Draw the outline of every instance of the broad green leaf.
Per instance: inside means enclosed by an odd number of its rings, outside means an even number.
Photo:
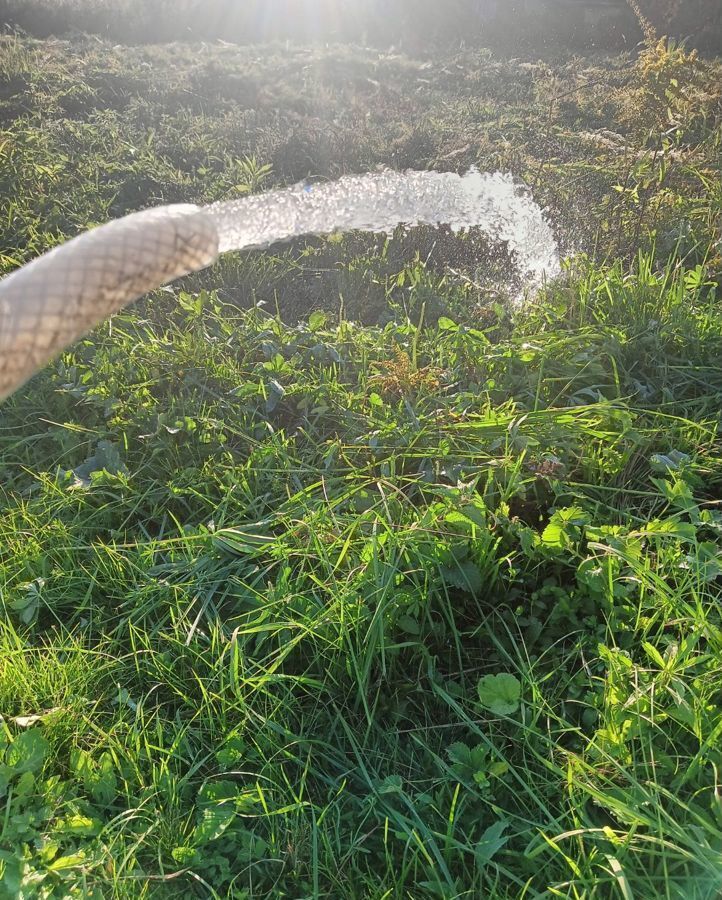
[[[17,797],[28,797],[35,791],[36,785],[36,779],[34,773],[26,770],[20,777],[15,785],[14,794]]]
[[[199,821],[193,833],[193,839],[196,846],[201,847],[218,838],[226,831],[236,817],[236,810],[233,801],[227,801],[216,805],[204,807],[200,812]]]
[[[561,509],[555,511],[542,534],[542,542],[545,547],[556,549],[562,549],[566,547],[572,542],[578,540],[581,535],[579,529],[591,523],[589,515],[579,507],[574,506]]]
[[[673,472],[682,469],[691,462],[691,456],[674,449],[667,454],[658,453],[651,456],[650,461],[652,467],[660,471],[667,472]]]
[[[107,752],[102,754],[92,776],[87,783],[92,797],[95,803],[103,807],[109,806],[115,798],[117,793],[117,781],[114,764],[111,755]]]
[[[46,580],[42,578],[38,578],[33,581],[20,586],[24,593],[18,595],[8,603],[8,606],[18,614],[18,617],[23,624],[28,625],[34,621],[39,611],[42,598],[42,591]]]
[[[458,513],[482,529],[487,527],[487,512],[486,508],[481,500],[475,503],[467,503],[458,507]]]
[[[483,584],[482,576],[478,566],[469,560],[455,565],[443,566],[440,571],[445,583],[471,594],[477,594],[482,590]]]
[[[275,379],[269,379],[266,385],[266,412],[271,413],[275,410],[279,402],[282,400],[286,393],[286,388]]]
[[[218,838],[224,833],[234,820],[237,814],[236,801],[239,793],[237,787],[233,782],[223,781],[206,783],[199,793],[198,800],[198,823],[193,833],[193,842],[196,847],[201,847]]]
[[[680,510],[687,512],[696,511],[698,507],[691,489],[686,482],[670,473],[674,476],[674,480],[670,480],[653,478],[653,482],[660,492],[670,504]]]
[[[591,520],[589,514],[579,507],[573,506],[558,510],[553,514],[553,519],[563,524],[580,527],[589,524]]]
[[[24,864],[21,860],[17,852],[12,850],[6,851],[0,849],[0,897],[14,900],[23,897],[22,891],[23,874]]]
[[[457,778],[468,786],[474,784],[479,787],[484,788],[488,786],[488,754],[486,748],[479,744],[472,748],[459,741],[448,748],[447,753],[452,764],[451,768]]]
[[[58,854],[60,847],[59,841],[53,840],[48,840],[39,847],[37,852],[40,859],[46,865],[50,863]]]
[[[326,323],[327,317],[325,313],[321,311],[314,311],[309,317],[308,323],[311,331],[316,331],[322,329]]]
[[[18,735],[8,748],[5,755],[5,764],[17,774],[28,772],[38,772],[42,765],[49,751],[49,745],[38,729],[33,728]]]
[[[495,675],[487,675],[480,679],[477,689],[481,704],[496,715],[511,715],[518,710],[521,693],[521,685],[519,680],[513,675],[509,673],[500,673]]]
[[[87,860],[87,856],[82,852],[59,857],[47,866],[49,870],[55,872],[83,865]]]
[[[225,743],[223,747],[216,752],[215,757],[219,766],[224,769],[228,769],[237,764],[243,757],[246,748],[244,740],[238,736],[231,736]]]
[[[418,636],[422,630],[418,620],[408,615],[404,615],[399,618],[398,623],[399,628],[406,634],[413,636]]]
[[[399,794],[403,792],[403,782],[401,777],[397,775],[391,775],[386,777],[383,781],[379,783],[377,789],[379,794]]]
[[[648,535],[661,535],[678,538],[684,541],[695,542],[697,535],[697,531],[696,526],[688,522],[682,522],[672,519],[665,519],[663,520],[653,520],[647,523],[641,534]]]
[[[92,837],[97,835],[100,831],[102,827],[100,820],[79,814],[75,814],[68,816],[60,821],[56,827],[55,832],[61,834],[70,834],[79,836]]]
[[[484,868],[507,843],[510,837],[504,837],[504,833],[510,823],[500,820],[487,828],[481,837],[475,849],[475,857],[476,863],[479,868]]]
[[[569,542],[564,528],[558,523],[551,522],[545,528],[541,537],[542,544],[546,547],[557,549],[562,549],[567,546]]]
[[[128,471],[115,444],[106,440],[100,440],[97,445],[95,453],[75,469],[74,473],[78,480],[86,485],[90,484],[92,474],[99,472],[106,472],[110,475],[128,475]]]

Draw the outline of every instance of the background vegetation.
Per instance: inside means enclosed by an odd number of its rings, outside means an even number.
[[[255,897],[403,898],[512,897],[715,898],[722,888],[719,788],[722,706],[720,370],[720,67],[651,34],[639,58],[504,60],[483,51],[448,54],[434,62],[349,48],[115,47],[92,38],[45,41],[7,37],[0,45],[0,264],[5,272],[97,221],[152,203],[225,198],[268,186],[381,166],[509,169],[531,185],[573,258],[563,279],[513,314],[506,302],[506,259],[476,237],[417,231],[388,240],[358,235],[227,257],[209,271],[148,299],[69,351],[1,409],[0,428],[0,897]]]
[[[518,55],[520,48],[555,46],[627,49],[642,37],[632,3],[622,0],[517,0],[513,4],[496,0],[447,0],[443,5],[433,0],[271,0],[95,0],[0,0],[0,20],[40,37],[76,29],[101,34],[116,40],[139,42],[217,38],[244,43],[281,39],[338,40],[369,43],[375,46],[400,45],[422,51],[441,44],[506,47]],[[639,0],[639,10],[658,28],[677,37],[692,37],[696,45],[718,50],[722,45],[722,10],[715,0]]]

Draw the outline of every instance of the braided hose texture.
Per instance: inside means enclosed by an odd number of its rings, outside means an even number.
[[[218,254],[218,234],[213,220],[198,207],[191,205],[172,205],[134,213],[88,232],[51,251],[0,281],[0,403],[60,352],[109,316],[145,293],[183,275],[200,270],[214,262]]]

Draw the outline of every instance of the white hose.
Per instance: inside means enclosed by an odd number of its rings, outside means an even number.
[[[106,318],[145,293],[179,277],[199,270],[213,263],[218,255],[218,234],[212,218],[194,205],[172,205],[134,213],[88,232],[51,251],[0,281],[0,403],[60,352]]]

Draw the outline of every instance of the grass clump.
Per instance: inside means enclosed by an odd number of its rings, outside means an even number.
[[[375,60],[390,84],[411,84],[428,73],[427,100],[358,95],[372,62],[333,48],[321,57],[289,52],[277,84],[270,64],[219,48],[212,73],[193,59],[176,59],[150,89],[143,51],[82,52],[22,41],[7,44],[2,227],[3,266],[7,270],[88,224],[151,201],[218,199],[300,174],[325,175],[402,158],[423,167],[459,151],[453,165],[509,166],[572,222],[587,220],[587,243],[562,280],[513,313],[499,301],[502,265],[476,238],[426,233],[299,243],[278,253],[239,255],[115,318],[69,351],[3,406],[0,421],[0,787],[0,897],[267,897],[422,898],[562,896],[712,898],[722,890],[718,778],[722,717],[720,368],[718,123],[708,116],[665,162],[620,115],[628,95],[596,95],[577,61],[527,68],[481,56],[453,58],[467,73],[452,78],[406,58]],[[283,79],[306,66],[309,89],[303,97]],[[634,73],[621,63],[608,82],[634,90]],[[598,142],[617,128],[635,157]],[[369,122],[344,162],[359,115]],[[584,211],[571,202],[575,188],[593,199]],[[423,138],[409,114],[423,110]],[[200,83],[214,99],[196,100]]]

